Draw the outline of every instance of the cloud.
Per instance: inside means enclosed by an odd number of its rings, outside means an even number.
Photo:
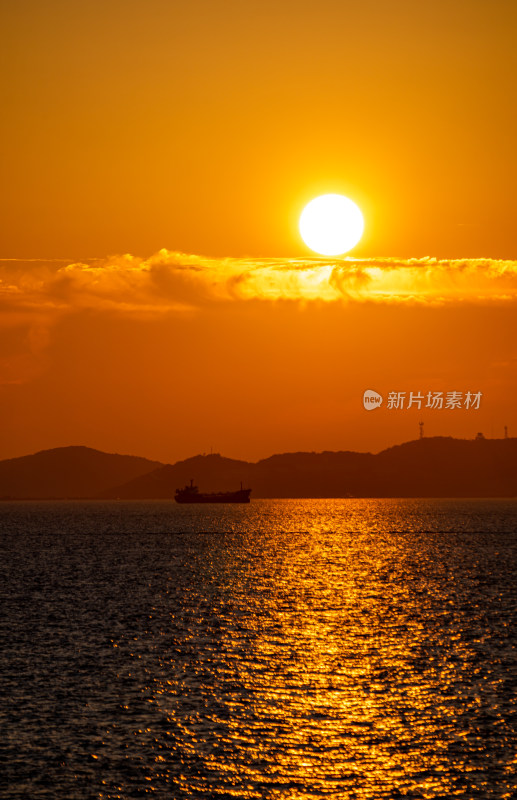
[[[404,259],[391,258],[357,259],[300,258],[296,259],[246,258],[214,258],[162,250],[148,258],[125,255],[71,262],[60,260],[0,260],[0,387],[29,382],[46,368],[57,323],[68,316],[83,314],[108,315],[111,319],[153,320],[169,316],[196,315],[207,309],[222,309],[251,302],[267,305],[273,303],[368,305],[383,304],[429,307],[459,304],[508,305],[517,301],[517,262],[486,259],[440,260],[434,258]]]
[[[57,261],[0,261],[0,312],[3,325],[30,323],[43,328],[52,318],[86,309],[143,317],[174,313],[188,313],[204,307],[240,301],[258,300],[268,302],[281,300],[311,302],[339,302],[441,305],[451,303],[509,303],[517,300],[517,261],[501,261],[489,259],[441,260],[433,258],[405,259],[388,258],[366,259],[340,258],[271,259],[249,258],[212,258],[163,250],[146,259],[128,254],[72,263]]]

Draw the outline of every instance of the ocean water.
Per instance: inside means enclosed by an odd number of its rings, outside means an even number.
[[[247,506],[179,506],[172,503],[29,502],[0,504],[1,560],[0,794],[5,799],[256,798],[513,798],[517,797],[517,704],[516,611],[517,500],[258,500]]]

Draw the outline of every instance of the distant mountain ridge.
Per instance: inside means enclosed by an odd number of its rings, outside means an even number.
[[[238,488],[241,482],[252,489],[252,498],[408,497],[517,497],[517,439],[486,439],[466,440],[449,437],[433,437],[403,443],[374,454],[349,451],[276,454],[254,463],[227,458],[220,455],[197,456],[172,464],[164,464],[139,457],[110,454],[84,447],[58,448],[15,459],[0,461],[0,498],[29,498],[172,499],[175,490],[193,479],[203,491],[224,491]]]
[[[107,453],[83,446],[71,446],[40,451],[34,454],[0,461],[0,498],[33,499],[58,498],[85,498],[99,496],[113,486],[136,478],[161,466],[161,462],[154,461],[139,457]]]
[[[130,499],[164,499],[173,497],[176,488],[182,487],[192,479],[205,491],[224,491],[239,487],[241,480],[249,489],[249,481],[252,480],[255,464],[223,457],[218,454],[204,456],[195,456],[172,465],[168,464],[160,467],[154,471],[111,489],[103,494],[104,498]]]

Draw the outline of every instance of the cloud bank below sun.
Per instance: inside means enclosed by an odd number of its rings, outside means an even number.
[[[515,301],[517,297],[517,262],[486,260],[439,261],[432,259],[299,259],[211,258],[162,250],[146,260],[129,255],[82,261],[0,261],[0,410],[6,422],[2,456],[9,457],[48,447],[82,443],[110,451],[139,453],[173,461],[213,447],[228,455],[256,458],[291,450],[378,449],[417,435],[417,420],[404,413],[386,418],[382,413],[365,416],[362,399],[365,388],[385,391],[483,391],[484,405],[474,416],[426,418],[427,435],[471,436],[494,425],[515,427]]]
[[[192,311],[209,305],[252,300],[272,301],[411,304],[432,306],[459,303],[509,303],[517,301],[517,261],[485,259],[441,260],[432,258],[402,259],[307,258],[302,259],[213,258],[162,250],[149,258],[142,258],[126,254],[83,262],[41,261],[0,260],[0,308],[3,313],[3,324],[19,323],[20,318],[49,317],[86,309],[132,315],[143,315]]]

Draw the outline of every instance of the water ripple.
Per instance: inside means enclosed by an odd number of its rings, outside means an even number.
[[[248,509],[180,510],[167,504],[4,504],[0,510],[3,549],[1,633],[6,644],[1,653],[2,793],[8,800],[90,798],[323,798],[515,798],[517,790],[516,590],[516,503],[466,501],[323,501],[253,502]]]

